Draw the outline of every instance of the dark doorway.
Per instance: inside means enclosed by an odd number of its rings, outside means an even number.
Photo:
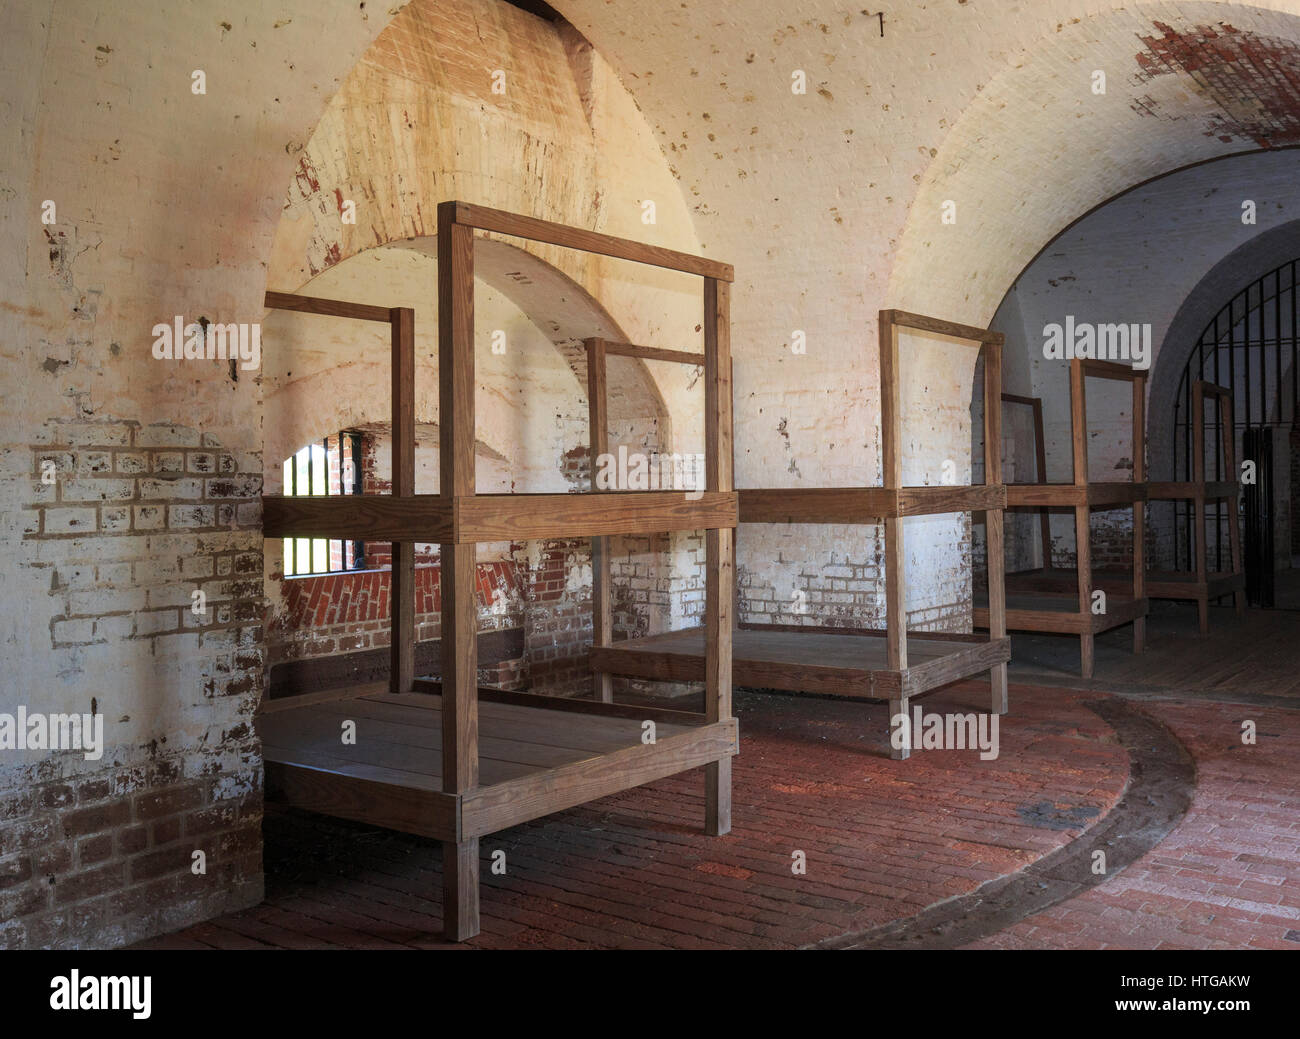
[[[1255,464],[1254,481],[1244,484],[1244,563],[1248,601],[1253,606],[1271,607],[1275,605],[1274,544],[1274,487],[1272,429],[1266,426],[1257,426],[1243,430],[1244,462]]]

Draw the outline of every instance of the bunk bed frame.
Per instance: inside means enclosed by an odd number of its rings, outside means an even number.
[[[313,811],[423,835],[443,842],[444,934],[450,940],[465,940],[479,932],[479,841],[487,834],[702,765],[705,770],[705,831],[714,836],[729,832],[731,821],[731,758],[738,750],[738,729],[731,712],[731,646],[737,501],[732,479],[730,361],[730,264],[452,200],[438,206],[440,493],[415,494],[414,311],[391,309],[268,292],[267,307],[389,323],[392,330],[393,494],[263,499],[264,536],[350,538],[393,542],[391,681],[267,702],[259,717],[268,793]],[[475,485],[474,232],[494,233],[690,273],[703,278],[707,488],[697,497],[669,491],[582,494],[476,494]],[[477,543],[556,537],[592,537],[701,529],[706,530],[706,616],[702,673],[706,707],[702,714],[478,688],[475,553]],[[414,545],[440,543],[442,631],[441,682],[415,675]],[[356,723],[356,744],[341,744],[340,725]],[[655,739],[645,742],[643,722],[656,721]]]
[[[1031,410],[1031,417],[1034,439],[1036,474],[1034,483],[1047,484],[1044,424],[1041,398],[1005,393],[1000,394],[1001,403],[1028,406]],[[1050,509],[1044,505],[1038,509],[1039,519],[1039,533],[1044,567],[1050,567],[1051,537]],[[1009,488],[1015,485],[1008,483]],[[1022,483],[1028,481],[1016,481]]]
[[[1193,418],[1193,477],[1191,481],[1153,481],[1148,484],[1148,500],[1192,500],[1196,554],[1195,571],[1149,571],[1146,580],[1147,596],[1154,599],[1193,600],[1197,602],[1199,630],[1202,635],[1209,632],[1208,606],[1210,601],[1232,594],[1236,611],[1241,614],[1245,608],[1245,582],[1239,530],[1238,500],[1241,490],[1237,477],[1233,425],[1233,395],[1230,389],[1199,379],[1192,386]],[[1229,540],[1229,571],[1209,570],[1208,541],[1205,535],[1206,504],[1220,501],[1227,501]],[[1204,412],[1205,398],[1213,399],[1219,410],[1224,480],[1208,480],[1207,475]]]
[[[1045,475],[1040,402],[1035,413],[1039,482],[1007,484],[1007,509],[1028,508],[1039,510],[1074,509],[1077,565],[1073,570],[1051,566],[1050,529],[1044,526],[1044,565],[1040,568],[1007,574],[1005,624],[1010,630],[1073,634],[1080,638],[1081,677],[1093,677],[1095,635],[1127,623],[1133,623],[1133,651],[1143,652],[1148,609],[1144,557],[1146,483],[1145,478],[1145,372],[1113,362],[1074,358],[1070,363],[1071,432],[1073,476],[1072,483],[1047,483]],[[1133,481],[1127,482],[1091,482],[1088,478],[1086,379],[1101,378],[1132,384]],[[1092,593],[1101,586],[1091,564],[1090,515],[1092,510],[1131,507],[1133,515],[1133,566],[1127,590],[1108,582],[1105,612],[1092,613]],[[993,620],[991,608],[977,605],[974,626],[987,629]],[[990,571],[993,567],[994,534],[988,531]],[[1015,398],[1020,403],[1033,403],[1034,398]],[[999,560],[1005,556],[999,544]]]
[[[1147,501],[1192,501],[1194,530],[1204,532],[1207,502],[1228,501],[1229,567],[1225,572],[1209,570],[1208,543],[1202,532],[1195,537],[1196,562],[1194,571],[1146,570],[1145,591],[1149,600],[1191,600],[1197,602],[1199,631],[1203,635],[1209,633],[1208,602],[1232,594],[1237,613],[1245,610],[1245,578],[1242,566],[1237,501],[1241,488],[1235,480],[1209,480],[1207,475],[1204,416],[1204,402],[1207,397],[1215,401],[1223,429],[1231,432],[1233,417],[1232,395],[1229,389],[1204,381],[1193,382],[1193,478],[1189,481],[1148,481]],[[1038,482],[1045,483],[1045,445],[1041,399],[1002,393],[1002,401],[1032,407]],[[1112,569],[1095,569],[1095,585],[1110,594],[1127,592],[1125,575]],[[1224,474],[1235,474],[1235,449],[1230,432],[1224,437],[1220,448]],[[1050,560],[1050,510],[1044,507],[1039,510],[1044,560]]]
[[[991,711],[1001,715],[1007,711],[1007,667],[1011,649],[1003,621],[1002,511],[1007,493],[1001,482],[999,389],[1002,335],[988,330],[893,309],[878,314],[882,405],[883,487],[741,489],[739,493],[740,523],[884,524],[886,552],[886,628],[882,630],[791,625],[742,625],[733,635],[733,679],[736,684],[889,702],[890,718],[909,715],[909,701],[942,686],[988,671],[991,684]],[[898,329],[909,328],[971,341],[985,352],[984,387],[985,483],[980,485],[903,486],[902,481],[902,419],[899,397]],[[990,533],[989,583],[993,599],[991,635],[909,633],[906,626],[903,521],[908,516],[985,511]],[[608,697],[610,676],[681,681],[703,678],[704,636],[696,627],[612,643],[609,636],[607,559],[599,567],[593,562],[597,640],[591,658],[597,697]],[[593,436],[605,429],[603,387],[593,383],[591,398]],[[914,739],[896,747],[891,739],[891,758],[907,759]],[[658,359],[698,363],[690,354]],[[589,352],[611,349],[598,341],[588,344]],[[621,346],[616,352],[650,356]]]

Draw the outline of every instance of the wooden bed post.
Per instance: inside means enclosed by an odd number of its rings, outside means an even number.
[[[456,224],[456,202],[444,202],[438,208],[440,498],[447,503],[475,494],[475,429],[474,284],[473,227]],[[453,541],[440,544],[441,566],[442,788],[445,793],[463,794],[478,787],[477,616],[475,585],[476,544]],[[443,841],[444,935],[448,940],[462,941],[479,933],[479,839]]]
[[[1048,481],[1046,464],[1045,433],[1041,397],[1033,397],[1032,402],[1032,418],[1036,443],[1035,455],[1036,465],[1036,482],[1045,485]],[[1042,568],[1046,570],[1051,568],[1051,520],[1050,509],[1045,506],[1040,509],[1040,534],[1042,558]]]
[[[1146,448],[1145,431],[1146,374],[1141,372],[1132,381],[1132,423],[1133,483],[1139,485],[1145,483]],[[1140,602],[1145,596],[1145,519],[1146,501],[1135,498],[1133,502],[1133,570],[1132,586],[1134,602]],[[1135,654],[1143,652],[1145,633],[1145,616],[1139,615],[1133,620],[1133,650]]]
[[[985,484],[989,486],[1002,484],[1001,443],[1001,353],[1004,337],[1000,335],[985,344],[984,395]],[[989,600],[990,639],[1006,638],[1004,514],[999,508],[985,511]],[[991,712],[1000,715],[1008,712],[1008,665],[1004,661],[990,668]]]
[[[1045,438],[1041,398],[1005,393],[1000,393],[1000,403],[1014,403],[1030,407],[1035,448],[1036,475],[1034,482],[1039,485],[1047,485]],[[1041,570],[1051,570],[1051,536],[1050,507],[1041,506],[1036,509],[1039,515],[1041,559]]]
[[[1072,436],[1073,483],[1080,491],[1082,504],[1075,505],[1076,554],[1079,612],[1086,622],[1092,617],[1092,583],[1090,541],[1090,508],[1087,503],[1088,465],[1086,408],[1083,365],[1079,359],[1071,360],[1070,385]],[[1083,678],[1092,678],[1094,666],[1094,633],[1089,629],[1080,632],[1081,674]]]
[[[736,577],[732,583],[733,629],[741,623],[740,599],[741,595],[738,576],[739,572],[739,518],[732,537],[732,554]],[[728,400],[734,402],[734,357],[728,356]],[[732,489],[735,489],[734,411],[732,417],[732,430],[730,458],[730,467],[732,475]],[[733,658],[734,656],[734,639],[733,641]]]
[[[899,404],[898,333],[891,312],[881,311],[878,328],[880,359],[882,446],[882,483],[885,488],[894,489],[902,487],[901,442],[901,417]],[[903,520],[900,515],[885,518],[885,570],[887,663],[890,669],[902,671],[907,668],[907,642],[904,567]],[[898,715],[908,716],[908,698],[905,688],[900,685],[897,695],[890,699],[890,725]],[[903,747],[894,747],[891,737],[891,758],[902,760],[909,757],[912,744],[910,737]]]
[[[585,340],[587,363],[589,414],[589,438],[591,473],[591,492],[597,492],[598,458],[608,453],[608,429],[606,359],[604,340],[592,337]],[[593,647],[611,646],[612,620],[610,577],[609,539],[606,535],[591,537],[592,577]],[[602,702],[612,702],[612,676],[604,672],[593,672],[593,699]]]
[[[731,492],[734,488],[732,439],[733,434],[730,338],[730,283],[706,276],[704,280],[704,330],[706,490]],[[708,723],[726,721],[732,715],[732,641],[734,598],[734,527],[706,529],[705,712]],[[730,832],[732,799],[731,757],[725,757],[706,765],[706,834],[717,836]]]
[[[392,394],[392,495],[408,497],[415,494],[415,429],[414,388],[415,366],[414,339],[414,310],[410,308],[393,308],[391,322],[392,361],[391,366]],[[390,691],[395,694],[412,692],[415,675],[415,602],[414,541],[393,541],[392,549],[391,584],[391,660]],[[360,480],[359,472],[353,479]]]

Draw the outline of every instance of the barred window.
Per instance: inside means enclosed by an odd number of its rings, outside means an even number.
[[[303,447],[283,462],[284,492],[285,496],[301,496],[362,493],[362,454],[364,439],[362,432],[345,431]],[[365,544],[361,541],[314,538],[289,538],[284,539],[284,573],[286,577],[339,572],[365,569]]]

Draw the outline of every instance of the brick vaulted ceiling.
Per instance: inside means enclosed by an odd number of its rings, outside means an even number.
[[[882,29],[877,10],[816,0],[800,4],[680,2],[649,13],[643,5],[592,0],[559,0],[555,5],[611,61],[659,136],[708,252],[737,263],[736,339],[739,422],[764,411],[838,417],[808,424],[805,450],[792,419],[779,434],[765,416],[739,432],[765,462],[792,452],[804,477],[853,469],[874,438],[875,311],[893,305],[985,325],[1020,271],[1059,232],[1090,209],[1139,182],[1214,156],[1300,142],[1300,3],[1102,3],[1073,0],[942,0],[885,7]],[[785,347],[795,327],[808,334],[808,356],[793,361]],[[949,199],[957,204],[957,223],[943,225],[940,210]],[[791,92],[793,71],[807,75],[807,94]],[[1105,72],[1106,93],[1093,93],[1093,72]]]
[[[878,280],[878,259],[905,238],[910,206],[927,242],[938,245],[938,208],[925,205],[936,196],[953,197],[971,218],[955,225],[981,229],[981,255],[997,240],[1024,262],[1071,219],[1134,183],[1186,163],[1231,152],[1300,143],[1300,18],[1300,4],[1004,2],[945,0],[884,10],[883,38],[875,9],[846,11],[844,4],[679,3],[648,16],[641,6],[594,0],[562,0],[556,5],[612,61],[657,130],[695,210],[701,236],[719,255],[756,230],[768,231],[788,246],[802,235],[813,241],[857,240],[859,273]],[[995,235],[988,208],[994,194],[1017,213],[1015,233]],[[808,95],[792,96],[789,76],[796,67],[808,71]],[[971,293],[972,316],[991,317],[989,296]],[[1092,70],[1107,72],[1107,94],[1091,93]],[[945,245],[948,261],[974,266]],[[910,190],[888,174],[903,169]],[[792,166],[807,173],[790,179]]]

